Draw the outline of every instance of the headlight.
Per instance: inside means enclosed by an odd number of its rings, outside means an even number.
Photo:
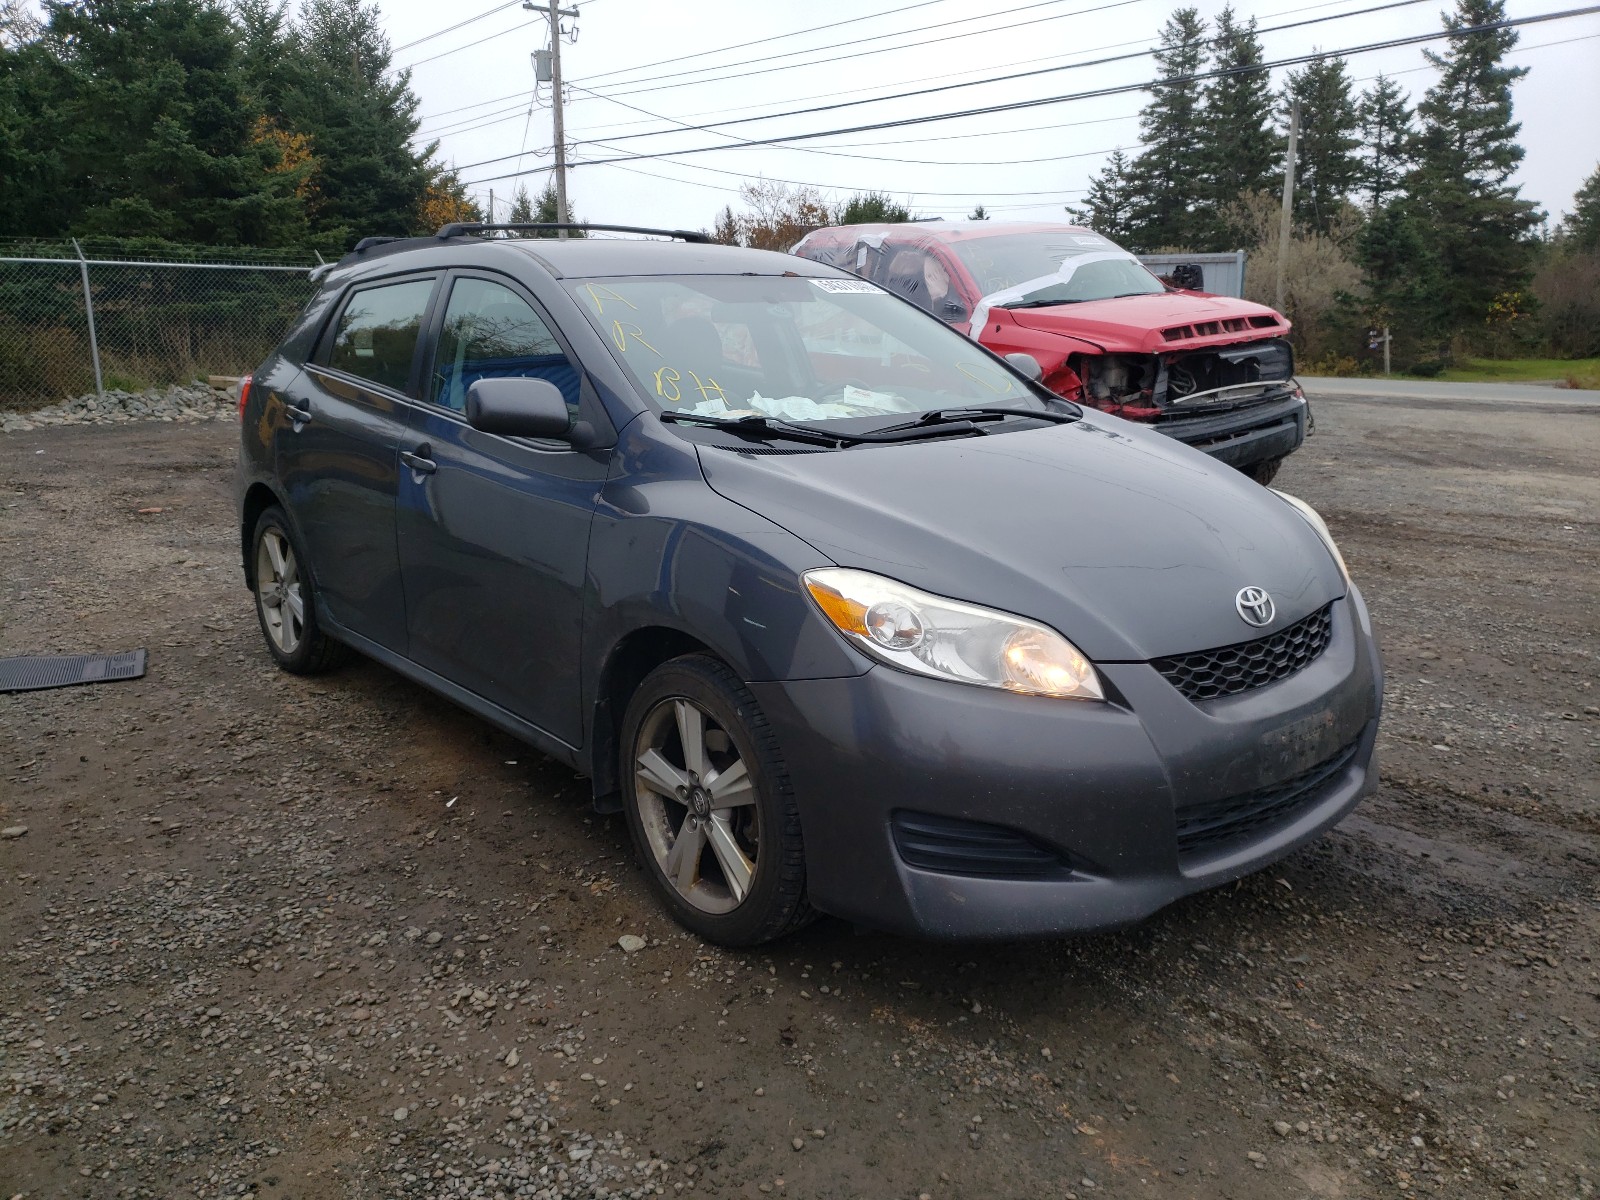
[[[1100,700],[1105,697],[1094,668],[1082,653],[1053,630],[1026,619],[937,596],[867,572],[840,568],[807,571],[802,577],[807,590],[829,620],[856,645],[883,662],[912,673],[1032,695]]]
[[[1294,508],[1319,535],[1335,560],[1347,584],[1351,582],[1349,571],[1325,521],[1310,505],[1296,497],[1276,489],[1269,489]]]

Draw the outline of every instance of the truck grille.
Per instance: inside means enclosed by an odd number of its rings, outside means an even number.
[[[1267,637],[1220,648],[1152,660],[1152,665],[1184,695],[1194,701],[1208,700],[1244,692],[1284,678],[1304,668],[1325,650],[1332,632],[1331,603],[1319,611]]]
[[[1193,857],[1244,837],[1266,826],[1287,820],[1321,798],[1325,788],[1352,762],[1359,745],[1359,740],[1349,744],[1325,761],[1281,783],[1220,800],[1181,806],[1177,810],[1177,838],[1180,858]]]

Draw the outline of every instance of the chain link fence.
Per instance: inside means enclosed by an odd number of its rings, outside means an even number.
[[[133,256],[98,253],[90,242],[0,241],[0,408],[29,409],[86,393],[107,390],[136,390],[208,376],[245,374],[267,356],[315,291],[307,275],[317,262],[303,254],[263,251],[158,252]]]

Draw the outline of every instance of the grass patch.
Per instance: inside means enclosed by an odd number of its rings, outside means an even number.
[[[1455,382],[1520,382],[1562,380],[1575,387],[1600,390],[1600,357],[1574,360],[1548,359],[1513,359],[1509,360],[1469,359],[1463,364],[1444,371],[1438,378]]]

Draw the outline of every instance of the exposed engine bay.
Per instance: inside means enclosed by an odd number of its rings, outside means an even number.
[[[1273,394],[1275,387],[1254,385],[1288,384],[1293,374],[1293,352],[1287,340],[1274,338],[1232,345],[1156,355],[1113,354],[1080,356],[1073,364],[1082,382],[1084,401],[1102,409],[1163,409],[1187,404],[1244,403]]]

